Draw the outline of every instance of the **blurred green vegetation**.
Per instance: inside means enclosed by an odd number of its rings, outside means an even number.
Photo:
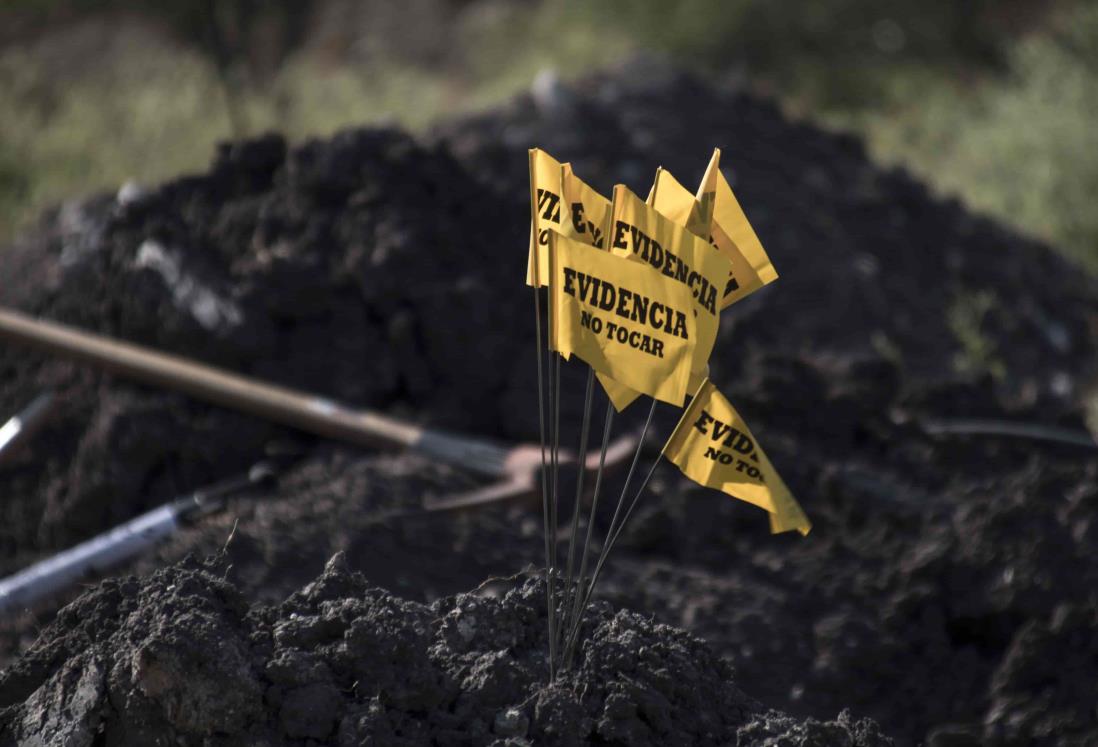
[[[441,115],[482,108],[526,88],[538,70],[551,67],[567,78],[639,51],[666,55],[707,75],[736,80],[780,99],[791,114],[864,134],[878,160],[910,166],[936,188],[1053,243],[1094,271],[1098,269],[1098,214],[1088,204],[1098,188],[1098,136],[1089,119],[1098,108],[1098,10],[1083,2],[1026,0],[832,0],[725,0],[604,0],[596,4],[561,0],[309,0],[182,0],[157,4],[101,0],[9,0],[0,10],[0,245],[46,204],[98,188],[115,188],[128,178],[149,182],[204,167],[216,141],[238,134],[276,128],[296,139],[345,126],[387,120],[418,130]]]
[[[942,192],[961,196],[970,206],[996,216],[1026,232],[1049,240],[1093,272],[1098,271],[1098,212],[1092,208],[1098,192],[1098,131],[1093,120],[1098,111],[1098,7],[1082,5],[1052,17],[1041,31],[1023,38],[1009,50],[1006,74],[964,85],[925,86],[879,110],[835,117],[845,126],[865,133],[874,154],[882,161],[905,164]]]
[[[592,23],[622,32],[645,48],[663,51],[682,61],[716,73],[739,67],[784,96],[794,96],[814,106],[859,107],[876,103],[890,88],[894,77],[914,69],[924,73],[953,70],[958,66],[981,69],[1001,67],[1014,34],[1017,16],[1040,6],[1024,1],[970,0],[966,2],[893,0],[785,0],[779,3],[762,0],[681,0],[675,3],[605,0],[587,7]],[[556,7],[567,8],[574,4],[559,2]]]
[[[1002,379],[1006,374],[1006,366],[999,357],[995,341],[983,331],[986,316],[999,305],[999,299],[992,291],[979,290],[957,294],[946,313],[946,320],[960,347],[953,365],[958,372],[976,375],[988,374],[996,379]]]

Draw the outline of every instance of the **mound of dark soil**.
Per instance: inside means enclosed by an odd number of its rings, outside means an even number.
[[[483,222],[473,219],[474,206],[489,199],[459,164],[442,152],[420,148],[404,133],[380,130],[351,132],[289,152],[281,139],[273,137],[223,149],[209,174],[177,181],[127,205],[98,202],[61,213],[52,231],[14,253],[12,283],[5,283],[0,300],[58,319],[360,405],[415,408],[436,423],[493,432],[503,417],[499,396],[519,364],[519,317],[515,292],[484,304],[488,290],[510,286],[524,261],[472,262],[469,247],[501,247]],[[261,454],[265,442],[287,435],[260,422],[157,393],[107,390],[98,378],[7,348],[3,349],[3,410],[13,410],[33,389],[52,384],[61,389],[65,415],[42,438],[58,463],[33,460],[6,476],[29,501],[10,508],[1,536],[5,568],[42,549],[62,546],[135,513],[156,498],[244,468]],[[489,364],[514,356],[514,368]],[[498,329],[501,317],[514,326]]]
[[[250,606],[237,589],[222,578],[225,567],[191,561],[156,573],[143,582],[132,578],[108,581],[64,609],[31,650],[0,679],[0,739],[5,743],[65,744],[71,747],[124,744],[417,745],[544,745],[829,744],[874,747],[892,744],[871,721],[854,722],[845,711],[831,722],[800,721],[764,708],[736,687],[733,669],[692,635],[601,604],[586,622],[591,632],[574,668],[551,685],[546,685],[544,582],[503,580],[429,606],[401,599],[370,585],[337,555],[317,578],[278,606]]]
[[[723,147],[725,170],[781,274],[779,281],[725,312],[712,366],[714,379],[745,416],[815,523],[809,538],[768,536],[762,512],[686,484],[662,467],[605,580],[604,599],[692,630],[733,663],[743,687],[770,707],[825,719],[844,708],[875,718],[905,742],[1087,744],[1098,740],[1095,650],[1098,571],[1091,559],[1098,505],[1098,467],[1086,449],[989,435],[935,437],[925,426],[930,420],[987,417],[1083,429],[1079,400],[1098,347],[1098,287],[1050,250],[933,196],[906,174],[874,167],[856,140],[788,120],[769,103],[645,63],[446,125],[420,141],[394,130],[356,130],[290,149],[276,136],[223,147],[209,172],[169,183],[123,203],[109,196],[65,207],[5,255],[0,302],[349,402],[506,440],[537,438],[530,292],[521,285],[527,235],[526,147],[544,146],[603,191],[622,180],[643,194],[656,164],[668,167],[687,185],[697,180],[713,145]],[[133,569],[144,573],[191,550],[228,553],[227,581],[250,601],[276,602],[315,576],[336,550],[372,582],[424,603],[473,587],[489,574],[506,575],[541,557],[538,508],[509,505],[457,517],[418,513],[423,495],[469,487],[471,477],[412,455],[380,457],[325,446],[259,421],[103,376],[0,345],[0,412],[11,413],[47,385],[61,391],[62,413],[17,461],[0,472],[0,570],[9,571],[188,490],[247,468],[273,441],[303,454],[275,492],[238,499]],[[50,609],[1,625],[8,658],[26,646]],[[577,429],[581,370],[567,370],[565,423]],[[676,416],[666,407],[651,439],[654,454]]]

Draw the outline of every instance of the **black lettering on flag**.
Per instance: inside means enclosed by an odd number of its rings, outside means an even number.
[[[573,268],[567,267],[563,267],[564,279],[564,293],[575,296],[574,280],[577,273]]]
[[[577,234],[582,234],[586,232],[586,227],[587,225],[584,219],[584,207],[582,202],[576,202],[571,205],[573,228]]]
[[[694,424],[695,428],[701,433],[709,435],[712,442],[721,442],[725,447],[730,448],[739,453],[747,456],[754,461],[759,461],[755,451],[755,446],[751,438],[730,424],[724,423],[716,419],[704,409]],[[708,427],[711,422],[714,428],[710,432]]]
[[[579,277],[580,301],[586,303],[593,285],[599,281],[591,276],[579,272]]]
[[[709,423],[715,422],[715,420],[708,412],[703,410],[700,414],[694,426],[701,434],[708,434],[707,428]]]
[[[618,220],[615,225],[614,232],[613,248],[627,249],[628,245],[625,240],[625,236],[630,227],[624,221]]]
[[[703,455],[708,459],[719,462],[727,465],[732,463],[734,458],[729,454],[720,451],[712,447],[707,447],[706,451]]]
[[[667,250],[637,227],[618,220],[615,224],[614,230],[613,249],[627,249],[665,275],[690,288],[693,296],[711,315],[718,315],[716,292],[707,279],[671,251]]]
[[[537,199],[540,218],[559,224],[560,222],[560,196],[543,188],[538,188],[537,193]]]
[[[638,293],[566,266],[562,268],[563,274],[563,291],[578,298],[581,303],[613,313],[621,318],[647,325],[683,339],[689,339],[686,314]],[[658,341],[652,340],[653,345]]]

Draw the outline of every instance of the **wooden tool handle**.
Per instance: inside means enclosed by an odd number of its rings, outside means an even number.
[[[36,319],[12,310],[0,309],[0,337],[32,346],[45,351],[86,362],[116,374],[152,385],[173,389],[207,401],[249,413],[318,435],[375,448],[417,448],[426,435],[423,429],[374,412],[354,410],[323,398],[262,382],[128,343],[116,341],[56,323]]]

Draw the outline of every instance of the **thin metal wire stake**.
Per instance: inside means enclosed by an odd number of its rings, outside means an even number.
[[[539,288],[533,287],[533,297],[535,310],[539,428],[541,456],[541,486],[543,510],[543,528],[545,551],[548,630],[550,644],[549,667],[550,682],[555,679],[555,643],[557,636],[554,584],[552,568],[550,509],[550,501],[547,470],[545,412],[545,394],[542,347],[543,344]]]
[[[648,474],[635,495],[618,528],[604,548],[593,574],[580,610],[585,609],[601,574],[604,564],[609,555],[635,507],[662,459],[662,453],[655,460]],[[574,652],[582,622],[582,617],[578,617],[573,623],[570,634],[565,642],[565,654],[570,661],[571,654],[566,652]]]
[[[606,454],[613,420],[614,408],[613,404],[608,398],[606,406],[606,411],[599,463],[597,472],[586,534],[582,550],[579,574],[577,579],[572,618],[578,622],[582,613],[580,602],[583,595],[588,563],[589,552],[599,500]],[[563,669],[570,668],[573,651],[568,649],[564,652],[565,658]]]
[[[561,355],[552,352],[553,364],[550,370],[551,377],[550,388],[552,397],[551,404],[553,411],[552,443],[551,450],[551,476],[550,533],[551,565],[549,572],[554,579],[554,587],[552,603],[554,610],[553,615],[557,616],[557,597],[555,589],[555,579],[558,561],[558,550],[557,531],[559,524],[559,452],[560,430],[560,369]],[[550,658],[556,660],[556,638],[550,638]]]
[[[594,387],[594,369],[589,366],[585,394],[585,402],[582,420],[579,450],[577,454],[578,468],[575,497],[571,522],[571,527],[566,569],[565,584],[563,588],[562,623],[562,632],[567,627],[563,624],[567,617],[572,595],[572,584],[575,566],[575,551],[578,543],[580,510],[583,494],[583,487],[586,469],[586,457]]]
[[[661,462],[662,453],[655,460],[650,470],[640,488],[635,495],[621,522],[614,535],[611,539],[606,549],[605,556],[609,556],[618,538],[621,534],[632,513],[655,471]],[[594,576],[597,580],[597,572]]]
[[[642,449],[656,409],[657,400],[653,399],[635,451],[634,456],[621,491],[599,558],[596,564],[596,569],[600,569],[604,562],[607,547],[613,535],[614,530],[625,502],[628,490],[638,465]],[[597,576],[593,575],[591,583],[584,595],[580,608],[581,613],[585,609],[593,590],[594,582]],[[580,620],[576,620],[577,627]]]
[[[657,400],[653,399],[648,415],[640,436],[630,468],[620,494],[606,537],[600,557],[600,565],[606,546],[605,542],[609,542],[625,502],[629,487],[639,462],[642,449],[656,409]]]

